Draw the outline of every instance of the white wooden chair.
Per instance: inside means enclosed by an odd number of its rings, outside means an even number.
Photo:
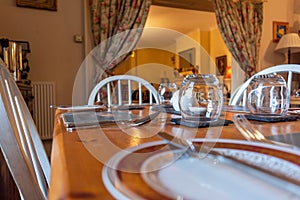
[[[103,102],[103,98],[101,93],[105,92],[107,96],[105,105],[109,107],[113,106],[130,105],[134,103],[139,105],[148,104],[160,104],[160,99],[158,95],[157,90],[148,82],[142,78],[130,75],[115,75],[117,76],[112,76],[105,79],[99,82],[92,90],[88,100],[88,105],[93,105],[97,102]],[[134,89],[137,93],[138,98],[136,102],[132,99]],[[143,98],[143,93],[147,92],[147,96],[149,98],[146,103]],[[142,90],[143,86],[147,90],[145,91]]]
[[[50,166],[49,161],[33,120],[22,96],[14,80],[6,67],[2,64],[0,64],[0,117],[1,121],[0,132],[0,146],[8,167],[17,186],[22,199],[47,199],[47,194],[50,176]]]
[[[257,73],[250,78],[244,83],[237,88],[233,93],[231,98],[229,102],[229,105],[239,105],[246,106],[246,101],[247,95],[246,90],[247,92],[247,88],[252,79],[255,75],[267,74],[274,73],[287,73],[286,82],[287,80],[287,86],[290,91],[291,91],[292,83],[292,79],[293,73],[300,73],[300,65],[296,64],[282,64],[284,65],[279,65],[267,68]]]

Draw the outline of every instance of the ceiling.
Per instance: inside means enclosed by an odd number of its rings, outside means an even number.
[[[212,0],[152,0],[152,5],[163,6],[176,8],[180,8],[187,9],[205,11],[212,12],[214,11],[213,7]]]
[[[139,45],[145,45],[157,43],[158,45],[163,46],[169,45],[175,42],[175,37],[178,37],[179,33],[187,34],[198,29],[205,31],[211,30],[217,28],[217,26],[214,12],[211,12],[212,6],[211,0],[190,0],[186,1],[182,0],[153,0],[153,5],[151,5],[150,9],[143,33],[139,43]],[[170,29],[170,31],[165,31],[149,29],[150,27],[154,27],[166,29]],[[165,2],[169,2],[168,6],[157,6],[162,5],[167,3]],[[176,6],[181,8],[173,8]],[[204,10],[206,11],[200,11],[200,9]],[[185,9],[181,9],[184,7]]]
[[[202,30],[209,30],[216,27],[216,23],[215,14],[212,12],[207,12],[192,10],[174,8],[157,6],[151,6],[149,14],[146,23],[145,27],[159,27],[172,29],[183,33],[187,33],[199,28]]]

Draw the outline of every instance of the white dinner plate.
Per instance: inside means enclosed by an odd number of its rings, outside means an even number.
[[[178,159],[178,155],[182,154],[181,150],[172,151],[167,148],[165,142],[162,141],[158,142],[146,143],[115,155],[107,164],[103,169],[102,175],[105,186],[115,198],[120,199],[226,199],[234,200],[239,199],[300,199],[299,192],[296,194],[285,189],[286,186],[281,187],[282,183],[277,181],[273,182],[265,182],[266,179],[250,175],[244,170],[237,169],[236,167],[215,158],[208,157],[202,160],[184,156]],[[233,156],[251,163],[252,164],[262,166],[266,169],[293,179],[300,181],[300,169],[299,152],[285,149],[271,145],[258,143],[258,144],[235,140],[218,140],[215,146],[215,150],[227,155]],[[200,146],[203,142],[203,139],[195,139],[193,143]],[[143,156],[146,152],[151,153]],[[135,154],[140,156],[134,157]]]

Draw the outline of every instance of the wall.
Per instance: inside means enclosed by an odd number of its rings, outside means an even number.
[[[195,54],[195,63],[197,69],[198,67],[198,72],[201,73],[215,73],[214,62],[210,54],[211,42],[211,38],[210,31],[203,31],[199,29],[195,29],[197,30],[192,31],[186,35],[180,37],[176,39],[176,51],[177,53],[191,48],[195,48],[196,53]]]
[[[29,76],[32,81],[54,81],[56,85],[56,104],[71,104],[72,90],[75,75],[83,59],[83,43],[74,43],[73,38],[74,34],[83,34],[83,1],[79,0],[58,0],[58,11],[56,12],[38,9],[20,7],[16,7],[16,0],[0,0],[0,18],[1,16],[0,25],[1,29],[0,34],[0,38],[6,38],[14,40],[22,40],[30,42],[31,51],[28,55],[29,62],[31,70]]]
[[[225,44],[222,39],[218,29],[214,29],[209,31],[203,31],[199,29],[195,30],[190,32],[189,34],[178,37],[176,41],[176,49],[169,52],[158,49],[140,49],[135,51],[135,57],[129,57],[118,67],[114,70],[114,74],[123,74],[128,73],[141,76],[149,81],[151,79],[148,77],[155,77],[150,82],[155,82],[160,81],[160,78],[165,77],[171,77],[171,79],[177,78],[173,74],[172,68],[180,69],[179,62],[179,57],[178,53],[194,47],[196,51],[195,54],[195,64],[198,68],[200,73],[215,73],[214,66],[215,58],[219,56],[227,55],[227,62],[229,66],[231,62],[230,54]],[[170,59],[175,56],[175,63]],[[143,65],[142,67],[138,67],[138,69],[131,69],[137,66],[140,66]]]
[[[231,55],[226,46],[224,42],[218,29],[214,29],[210,31],[211,36],[211,40],[210,49],[211,49],[210,53],[211,57],[215,59],[217,57],[225,55],[227,56],[227,65],[231,66]]]
[[[173,82],[176,77],[174,76],[175,60],[175,56],[173,52],[160,49],[141,49],[137,51],[137,66],[140,66],[133,72],[138,76],[139,76],[152,83],[154,83],[158,84],[162,81],[162,77],[163,78],[169,77],[169,81]]]
[[[299,33],[300,29],[300,0],[294,0],[294,9],[293,22],[292,26],[293,25],[291,29],[292,32]],[[300,64],[300,52],[298,53],[296,53],[291,56],[291,61],[292,63],[296,63]]]
[[[216,57],[219,57],[225,55],[227,56],[227,66],[231,66],[232,68],[231,58],[231,54],[226,46],[225,42],[224,42],[220,33],[218,29],[214,29],[210,31],[211,39],[210,50],[211,48],[210,54],[213,59],[216,60]],[[232,91],[232,87],[233,83],[232,82],[232,78],[228,79],[225,79],[224,77],[224,83],[227,87],[228,88],[228,92]]]
[[[134,56],[129,57],[113,71],[114,74],[129,74],[139,76],[152,83],[160,83],[162,78],[168,77],[172,82],[176,78],[174,73],[175,63],[175,55],[173,52],[160,49],[147,48],[143,49],[139,49],[134,52]]]
[[[286,57],[279,53],[273,52],[276,47],[277,43],[273,42],[273,21],[289,22],[291,31],[294,32],[293,26],[298,23],[294,17],[294,1],[300,1],[298,0],[270,0],[264,4],[264,12],[263,29],[261,46],[260,55],[260,69],[257,70],[266,68],[271,66],[280,64],[287,63]]]

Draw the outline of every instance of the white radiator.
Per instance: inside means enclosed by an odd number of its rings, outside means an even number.
[[[33,94],[34,98],[33,103],[33,117],[42,140],[51,139],[52,137],[54,122],[54,114],[55,110],[52,108],[50,108],[50,105],[55,105],[55,86],[54,82],[34,82],[32,83],[33,89]]]

